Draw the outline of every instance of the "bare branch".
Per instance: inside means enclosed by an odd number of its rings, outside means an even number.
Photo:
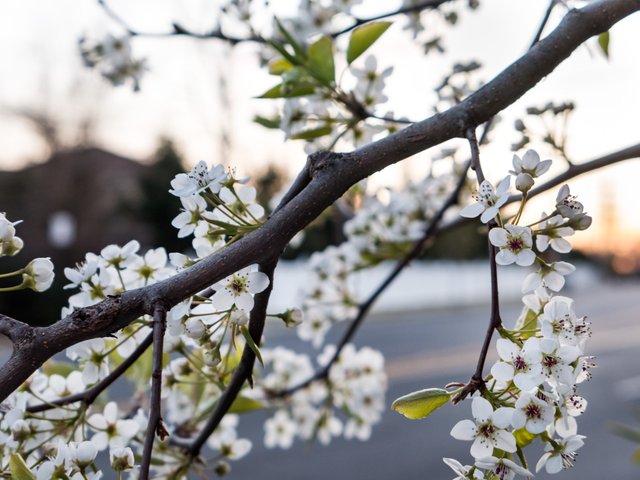
[[[141,462],[140,467],[140,480],[148,480],[154,441],[157,434],[163,440],[168,434],[163,424],[161,414],[161,396],[163,349],[164,335],[166,327],[166,309],[162,306],[158,305],[154,311],[153,334],[152,382],[148,424],[144,442]]]
[[[354,184],[387,166],[455,137],[462,137],[468,128],[482,124],[515,101],[532,88],[587,39],[609,29],[616,22],[640,9],[640,0],[602,0],[590,3],[582,9],[570,11],[557,28],[519,59],[479,90],[452,108],[347,154],[329,154],[315,165],[308,184],[261,227],[219,252],[168,279],[153,285],[126,292],[119,296],[107,299],[96,305],[78,310],[52,326],[31,329],[14,344],[14,353],[0,373],[0,401],[4,400],[47,359],[71,345],[87,339],[106,336],[122,328],[143,314],[152,314],[154,306],[160,300],[169,307],[199,292],[243,267],[277,257],[291,238],[320,214]]]

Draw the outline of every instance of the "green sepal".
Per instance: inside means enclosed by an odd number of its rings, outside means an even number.
[[[609,58],[609,51],[610,35],[609,30],[598,35],[598,43],[602,51],[607,59]]]
[[[356,28],[351,34],[347,51],[347,62],[350,64],[361,55],[388,29],[392,22],[372,22]]]
[[[315,85],[305,82],[300,83],[289,83],[286,85],[283,83],[277,85],[271,88],[257,98],[269,99],[280,98],[289,98],[313,94],[315,91]]]
[[[324,126],[316,128],[307,130],[291,135],[291,139],[296,140],[310,140],[324,136],[330,134],[333,130],[332,126]]]
[[[249,412],[261,409],[265,407],[264,403],[258,400],[250,398],[243,396],[238,396],[234,401],[229,409],[229,413],[233,413],[240,414]]]
[[[427,416],[450,400],[452,394],[444,389],[432,388],[410,393],[395,400],[392,405],[392,409],[410,419],[420,419]]]
[[[264,364],[259,348],[251,336],[246,326],[241,326],[240,330],[244,337],[248,345],[254,353],[262,366],[264,367]]]
[[[324,36],[309,46],[308,51],[308,66],[310,71],[314,76],[325,84],[329,84],[335,82],[335,68],[333,52],[333,40],[328,36]]]
[[[9,466],[11,474],[11,478],[15,480],[36,480],[36,476],[34,474],[29,468],[20,454],[16,453],[11,453],[9,461]]]
[[[538,435],[530,432],[523,427],[517,430],[513,433],[516,440],[517,447],[523,448],[530,444]]]

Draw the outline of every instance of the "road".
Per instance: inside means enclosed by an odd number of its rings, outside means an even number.
[[[261,445],[263,412],[249,414],[241,420],[241,434],[254,440],[254,448],[246,458],[234,463],[230,478],[330,480],[448,479],[455,475],[442,463],[442,457],[453,457],[470,464],[469,443],[454,440],[448,433],[458,420],[471,417],[469,401],[455,407],[447,405],[424,420],[409,420],[394,412],[388,411],[368,442],[335,440],[328,447],[297,442],[290,450],[266,449]],[[579,315],[588,314],[594,332],[589,347],[598,366],[591,381],[582,384],[580,391],[589,401],[587,412],[579,419],[579,433],[588,436],[573,468],[557,477],[541,472],[536,478],[561,478],[565,480],[639,480],[640,466],[631,462],[631,454],[638,446],[609,432],[610,423],[617,422],[640,426],[640,416],[634,417],[640,409],[640,284],[608,284],[586,291],[566,293],[576,298],[576,310]],[[374,319],[357,335],[356,344],[373,346],[385,354],[389,379],[388,404],[403,394],[426,387],[442,387],[450,381],[466,381],[472,372],[487,320],[488,306],[399,314]],[[282,329],[267,334],[269,342],[283,342],[289,346],[299,343]],[[515,319],[520,309],[518,304],[503,306],[503,320]],[[534,467],[540,455],[528,454]]]

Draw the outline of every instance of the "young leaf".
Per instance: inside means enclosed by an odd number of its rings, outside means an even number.
[[[264,117],[259,115],[255,115],[253,119],[254,122],[259,124],[267,128],[274,129],[280,129],[280,117],[278,116],[272,118]]]
[[[277,58],[269,63],[269,73],[272,75],[279,75],[290,70],[294,67],[292,63],[288,60],[284,58]]]
[[[606,58],[608,59],[609,57],[609,51],[610,33],[607,31],[598,35],[598,43]]]
[[[514,431],[514,436],[518,447],[523,448],[530,444],[538,435],[530,433],[525,427]]]
[[[324,36],[309,46],[308,53],[308,65],[313,75],[324,83],[332,83],[335,79],[335,69],[333,53],[333,42],[331,38],[327,36]]]
[[[347,51],[347,62],[350,64],[361,55],[387,30],[391,24],[391,22],[375,22],[366,24],[355,29],[351,34]]]
[[[279,84],[271,88],[257,98],[269,99],[280,98],[288,98],[309,95],[315,92],[315,87],[308,83],[298,83],[296,84],[290,84],[285,88],[283,88],[283,84]]]
[[[291,135],[291,139],[296,140],[309,140],[313,139],[330,134],[333,130],[331,126],[324,126],[316,128],[307,130]]]
[[[451,393],[443,389],[432,388],[414,392],[401,397],[395,400],[392,405],[392,409],[400,413],[410,419],[420,419],[426,417],[438,408],[447,403],[451,397]]]
[[[258,400],[242,396],[238,396],[234,401],[229,409],[229,413],[235,413],[239,414],[257,410],[261,409],[265,407],[264,403]]]
[[[249,332],[246,326],[242,326],[241,331],[248,345],[254,353],[262,366],[264,367],[264,364],[259,348],[254,341]]]
[[[287,41],[293,48],[297,56],[304,59],[306,55],[302,47],[295,39],[285,28],[279,20],[278,18],[274,18],[278,29],[283,36],[284,36]]]
[[[36,476],[33,474],[24,461],[20,454],[12,453],[9,460],[9,466],[11,474],[11,478],[17,480],[36,480]]]

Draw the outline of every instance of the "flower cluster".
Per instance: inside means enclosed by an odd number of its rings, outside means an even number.
[[[462,478],[512,478],[516,475],[532,476],[525,461],[523,449],[537,437],[543,444],[545,452],[534,467],[536,471],[544,469],[551,474],[571,466],[577,450],[583,445],[584,436],[578,434],[577,417],[585,411],[587,403],[578,393],[578,385],[590,376],[588,369],[592,366],[585,352],[586,342],[590,335],[589,322],[575,313],[573,299],[555,294],[565,285],[564,276],[576,270],[571,264],[562,261],[552,262],[547,260],[545,254],[549,247],[557,253],[567,253],[572,247],[564,237],[574,234],[574,230],[587,228],[591,220],[583,211],[583,206],[570,194],[567,186],[562,187],[558,195],[555,208],[551,214],[543,214],[540,220],[529,226],[517,226],[529,191],[538,176],[548,170],[551,161],[541,162],[537,153],[529,149],[522,158],[514,155],[512,175],[516,176],[516,186],[524,195],[517,214],[506,222],[500,214],[499,207],[506,202],[508,179],[503,180],[497,192],[485,180],[475,204],[460,211],[463,216],[481,216],[483,223],[496,222],[489,230],[489,239],[496,249],[495,262],[501,265],[535,266],[536,270],[526,277],[523,287],[523,310],[513,330],[498,327],[501,337],[497,342],[498,359],[485,382],[487,389],[472,399],[473,420],[462,420],[453,427],[450,435],[459,440],[473,441],[471,451],[476,464],[466,467],[451,458],[444,461]],[[516,451],[523,464],[518,466],[513,457]]]
[[[0,273],[0,280],[8,279],[12,277],[20,277],[21,281],[19,284],[5,287],[0,287],[0,292],[14,291],[24,289],[29,289],[39,292],[49,289],[53,282],[54,278],[54,266],[49,258],[36,258],[30,262],[23,268],[13,272],[7,273]],[[7,219],[5,213],[0,213],[0,258],[6,256],[14,256],[22,250],[24,243],[20,237],[16,236],[15,226],[22,221],[12,222]]]
[[[119,37],[109,34],[100,41],[88,39],[84,37],[80,38],[78,44],[84,65],[91,68],[96,68],[102,76],[116,86],[121,85],[128,81],[132,83],[134,90],[139,90],[141,77],[147,69],[145,59],[134,59],[131,49],[131,35]]]
[[[342,435],[347,439],[354,438],[366,440],[370,437],[372,425],[378,422],[384,409],[384,393],[386,389],[386,377],[384,373],[384,359],[380,353],[367,347],[357,350],[349,343],[341,351],[338,358],[329,367],[326,378],[320,379],[303,388],[295,388],[313,375],[313,368],[308,356],[295,353],[282,347],[264,352],[268,372],[261,383],[266,392],[294,390],[287,402],[274,400],[275,412],[265,423],[265,446],[270,447],[289,448],[296,437],[305,440],[316,438],[323,444],[328,444],[332,438]],[[318,358],[319,366],[328,366],[336,352],[335,347],[329,344]],[[338,412],[342,412],[346,419],[341,418]]]

